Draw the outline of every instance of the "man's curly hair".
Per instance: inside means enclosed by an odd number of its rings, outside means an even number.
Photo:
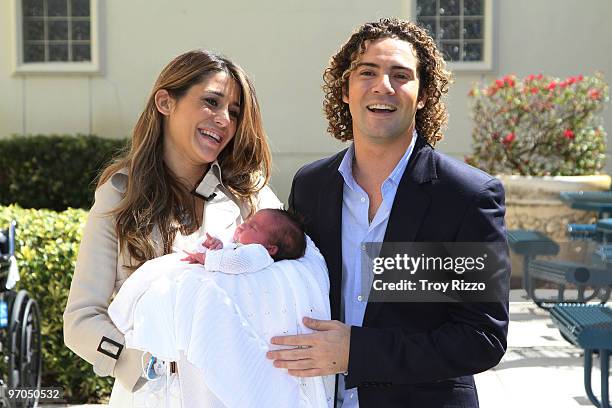
[[[344,141],[353,140],[352,118],[347,104],[342,101],[343,92],[348,93],[348,78],[350,74],[356,67],[359,57],[365,52],[368,41],[389,38],[395,38],[409,42],[412,46],[416,53],[418,62],[417,75],[420,81],[419,90],[419,99],[425,102],[425,106],[416,112],[416,131],[432,145],[442,139],[441,128],[447,123],[448,115],[446,107],[441,99],[442,95],[448,92],[448,87],[451,82],[451,74],[445,68],[445,63],[434,41],[425,30],[410,22],[394,18],[383,18],[376,22],[366,23],[356,30],[342,47],[338,53],[331,57],[329,65],[325,70],[323,77],[324,81],[323,89],[325,94],[324,103],[324,111],[329,123],[328,130],[335,138]]]

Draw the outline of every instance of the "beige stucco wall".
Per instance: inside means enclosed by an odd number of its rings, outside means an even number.
[[[410,16],[411,0],[388,0],[377,2],[361,0],[279,0],[222,2],[145,0],[101,0],[102,73],[94,75],[13,75],[11,70],[12,18],[8,0],[0,1],[0,137],[15,133],[92,133],[107,137],[123,137],[128,135],[159,71],[173,57],[191,48],[204,47],[223,53],[243,66],[251,75],[257,89],[274,155],[273,187],[282,200],[286,200],[292,175],[300,165],[339,150],[343,146],[326,135],[321,108],[321,74],[329,57],[349,35],[357,24],[384,16]],[[438,146],[441,150],[460,157],[469,152],[471,124],[467,104],[467,93],[473,81],[486,80],[508,73],[523,75],[540,72],[561,76],[588,74],[600,69],[610,81],[612,74],[612,25],[612,3],[607,0],[572,1],[568,0],[496,0],[495,72],[484,74],[456,72],[456,82],[449,95],[450,123],[446,139]],[[607,129],[612,125],[612,110],[608,107],[604,113]]]

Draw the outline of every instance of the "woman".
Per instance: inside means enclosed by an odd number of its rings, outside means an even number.
[[[227,59],[202,50],[195,50],[181,55],[169,63],[158,77],[145,108],[137,121],[129,150],[103,171],[96,190],[95,201],[86,224],[64,317],[64,339],[68,347],[91,364],[98,375],[116,377],[110,403],[119,406],[131,406],[132,392],[144,384],[142,373],[142,352],[123,348],[124,337],[110,321],[107,310],[110,300],[133,271],[149,259],[183,249],[191,249],[192,243],[201,241],[205,232],[219,236],[230,234],[241,221],[260,208],[280,207],[281,203],[266,185],[269,179],[270,155],[253,86],[242,69]]]

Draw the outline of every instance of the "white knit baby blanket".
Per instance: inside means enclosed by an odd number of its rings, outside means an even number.
[[[308,237],[306,255],[298,260],[278,261],[256,272],[237,274],[204,271],[203,265],[191,265],[180,261],[184,254],[170,254],[147,262],[129,277],[109,307],[109,315],[119,330],[125,334],[126,347],[146,351],[163,360],[178,361],[183,407],[333,407],[334,377],[296,378],[287,374],[286,370],[275,368],[265,355],[268,350],[280,348],[269,343],[271,336],[312,332],[302,324],[302,317],[308,316],[320,319],[330,319],[330,311],[328,298],[329,284],[325,260]]]

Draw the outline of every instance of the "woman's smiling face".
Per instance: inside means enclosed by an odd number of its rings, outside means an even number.
[[[219,155],[235,135],[240,113],[240,88],[234,79],[226,73],[222,71],[208,76],[201,82],[190,87],[185,94],[177,99],[169,97],[167,112],[162,112],[166,117],[164,128],[164,159],[173,167],[193,166],[198,167],[205,167],[216,160]]]

